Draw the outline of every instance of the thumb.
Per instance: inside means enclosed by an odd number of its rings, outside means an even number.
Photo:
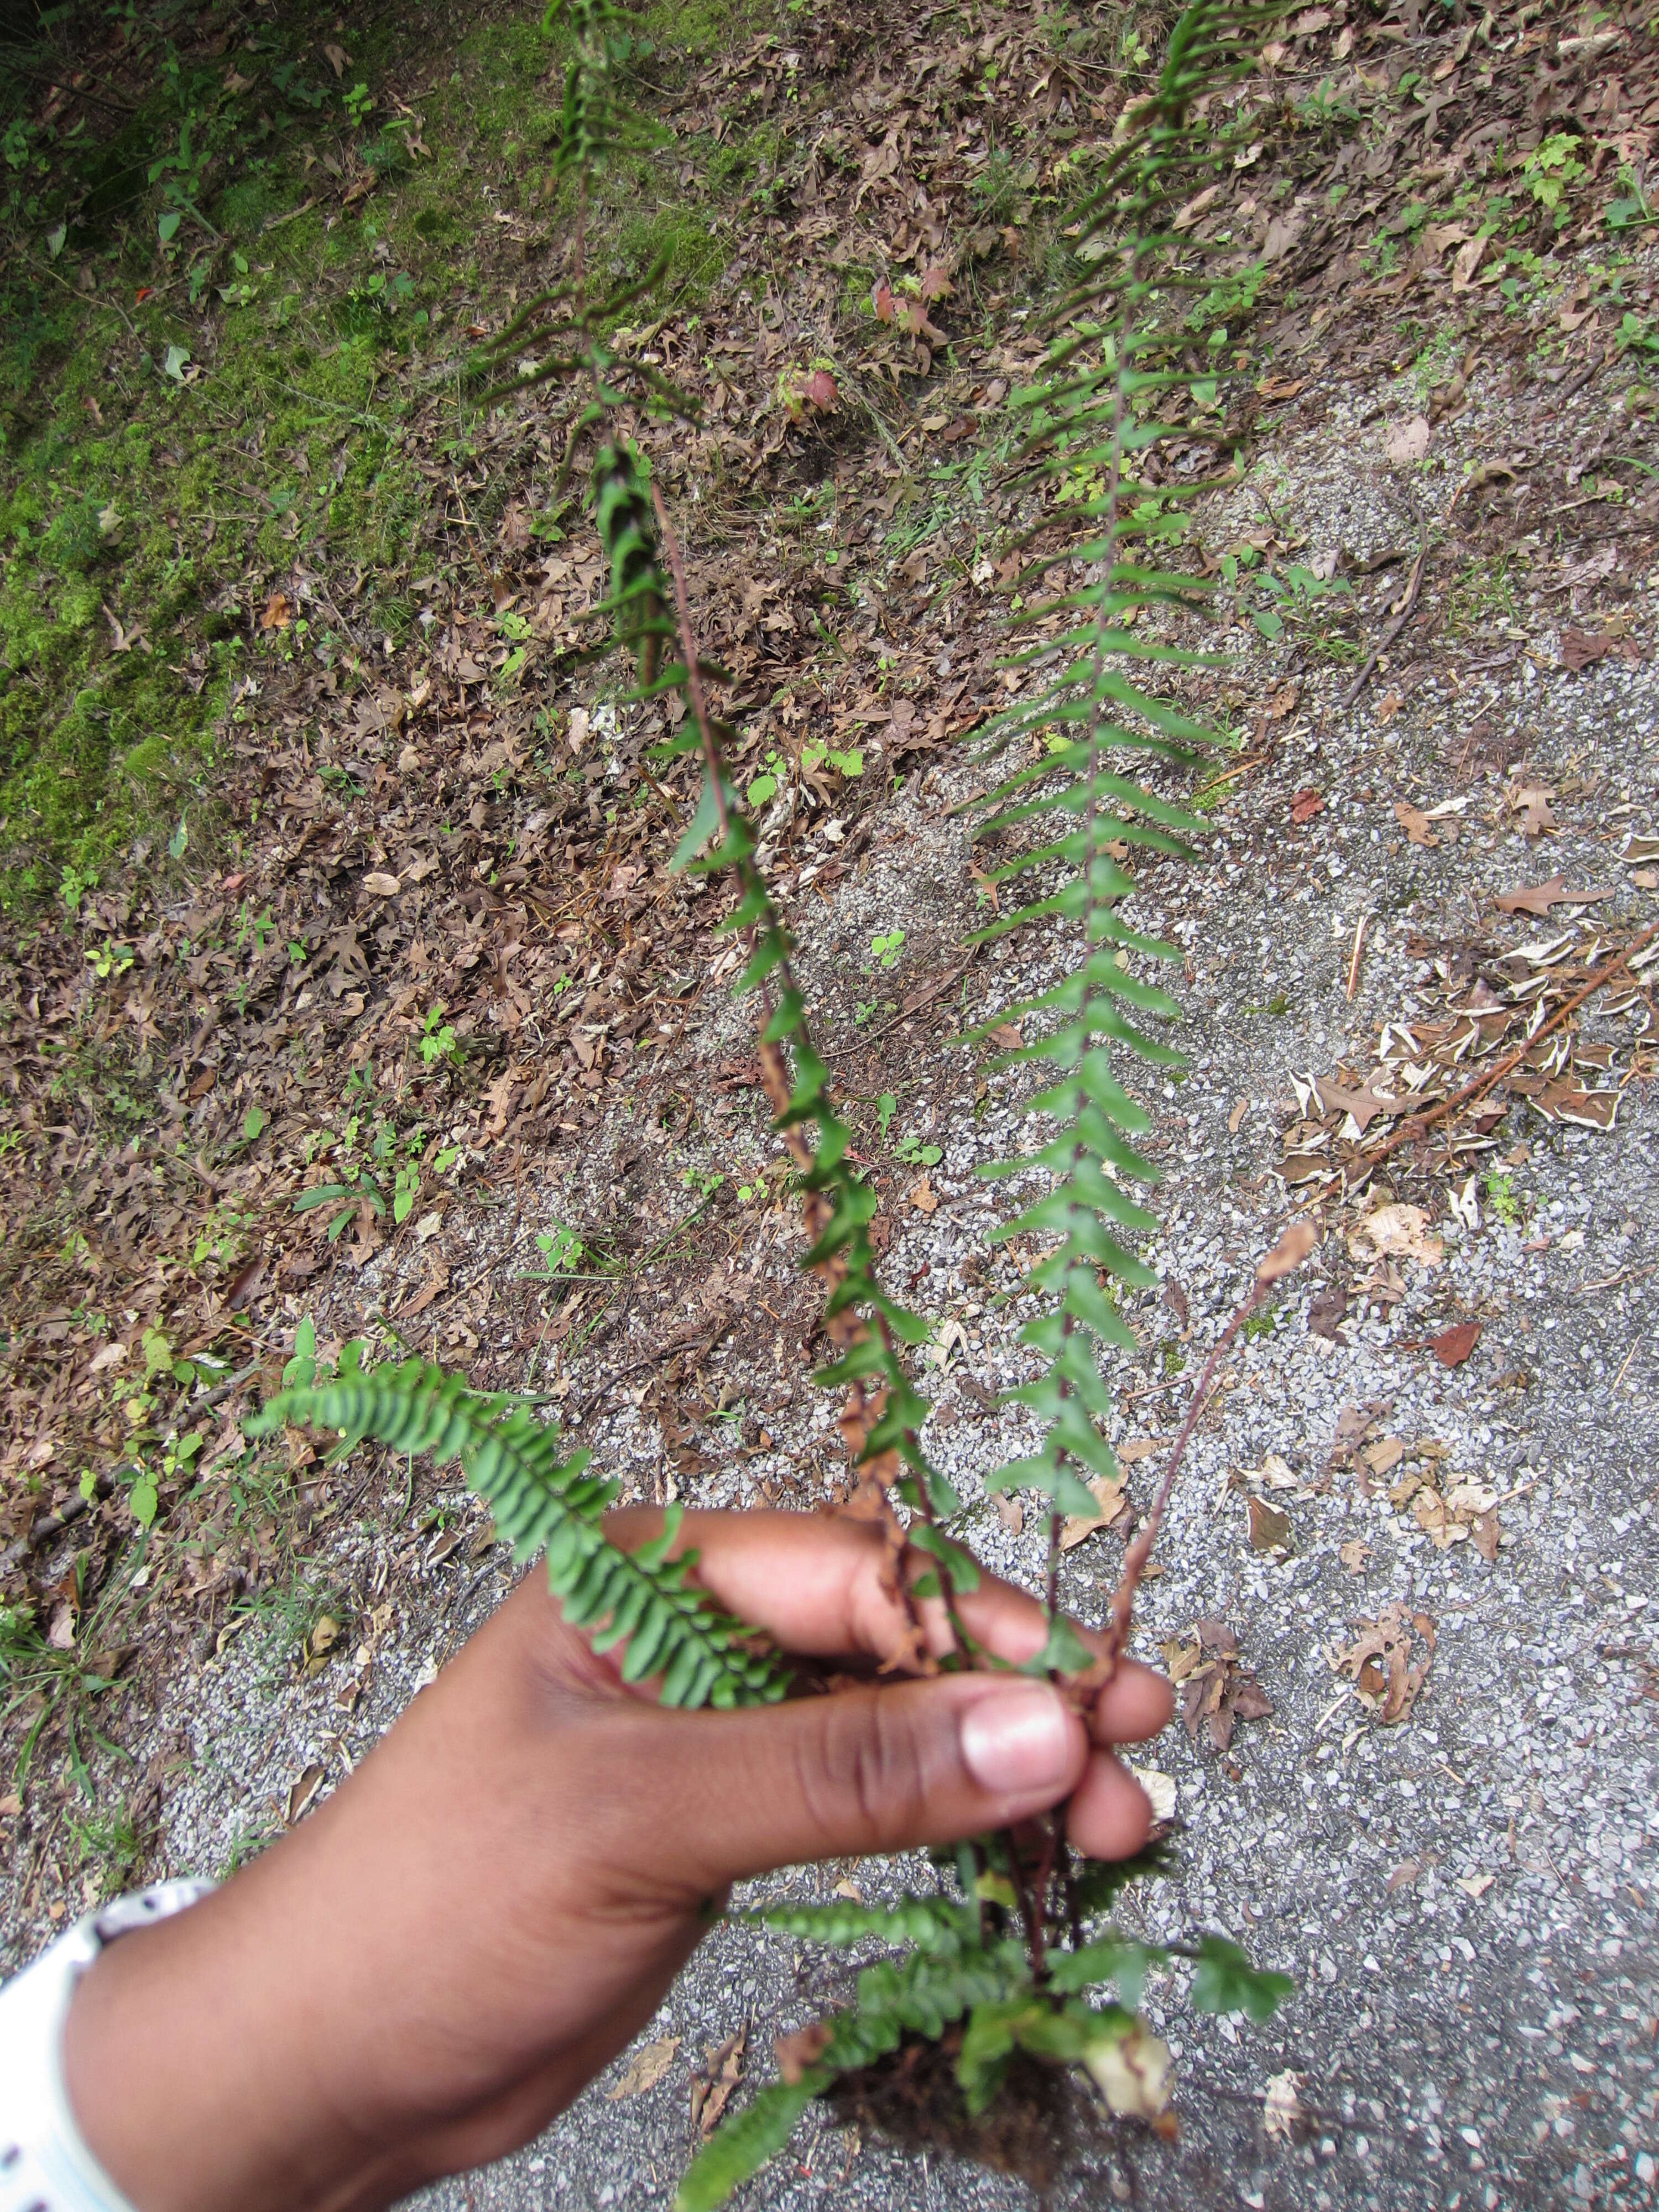
[[[947,1843],[1033,1816],[1072,1793],[1090,1757],[1086,1729],[1046,1681],[965,1674],[887,1687],[864,1687],[782,1705],[723,1714],[659,1712],[660,1734],[651,1747],[651,1796],[672,1812],[663,1852],[693,1886],[708,1889],[782,1865]]]

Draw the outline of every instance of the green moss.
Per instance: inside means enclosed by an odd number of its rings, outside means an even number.
[[[442,498],[404,442],[405,430],[471,351],[466,323],[495,313],[508,283],[493,249],[496,209],[530,210],[550,239],[570,219],[551,186],[564,33],[543,33],[538,15],[480,26],[418,103],[423,153],[413,154],[388,102],[354,125],[343,112],[344,89],[359,79],[377,92],[404,19],[354,23],[344,88],[307,78],[313,48],[301,10],[258,34],[259,88],[234,111],[222,100],[223,71],[185,91],[211,116],[218,148],[200,202],[216,238],[189,216],[164,243],[147,166],[180,141],[181,97],[158,80],[140,114],[100,146],[58,146],[27,224],[38,242],[48,204],[68,210],[70,228],[55,264],[18,254],[0,277],[0,903],[10,907],[53,890],[65,866],[88,872],[191,809],[191,852],[210,846],[216,774],[234,675],[283,661],[337,665],[365,635],[412,638],[419,607],[410,594]],[[729,256],[708,205],[710,189],[738,221],[777,163],[782,136],[773,120],[745,131],[739,114],[719,158],[686,198],[663,160],[626,164],[605,179],[590,219],[593,266],[632,278],[665,257],[681,310],[704,299]],[[775,20],[775,0],[696,0],[652,9],[641,73],[659,94]],[[325,607],[304,633],[262,634],[258,611],[297,562],[355,591],[349,640]],[[375,188],[343,218],[317,167],[325,155],[372,169]],[[468,505],[471,528],[488,537],[514,487],[497,469]],[[445,422],[464,461],[465,416]]]

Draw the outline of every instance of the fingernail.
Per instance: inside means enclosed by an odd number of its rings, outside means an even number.
[[[1006,1687],[979,1699],[968,1709],[960,1723],[960,1746],[964,1764],[980,1787],[1000,1795],[1022,1796],[1064,1788],[1077,1764],[1073,1723],[1058,1695],[1045,1684],[1026,1683]]]

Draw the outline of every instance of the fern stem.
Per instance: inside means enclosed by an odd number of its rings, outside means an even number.
[[[1247,1299],[1236,1312],[1210,1352],[1196,1384],[1162,1480],[1140,1530],[1128,1548],[1112,1601],[1102,1655],[1089,1668],[1074,1679],[1076,1687],[1097,1698],[1115,1676],[1132,1630],[1134,1599],[1147,1565],[1190,1437],[1206,1406],[1216,1370],[1245,1323],[1271,1291],[1273,1280],[1257,1278]]]

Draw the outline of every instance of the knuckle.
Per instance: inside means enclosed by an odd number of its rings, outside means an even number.
[[[910,1833],[927,1795],[926,1764],[915,1731],[895,1707],[895,1698],[879,1691],[862,1691],[825,1700],[812,1788],[830,1801],[813,1808],[815,1813],[841,1815],[830,1825],[841,1826],[853,1807],[869,1849],[878,1850]]]

